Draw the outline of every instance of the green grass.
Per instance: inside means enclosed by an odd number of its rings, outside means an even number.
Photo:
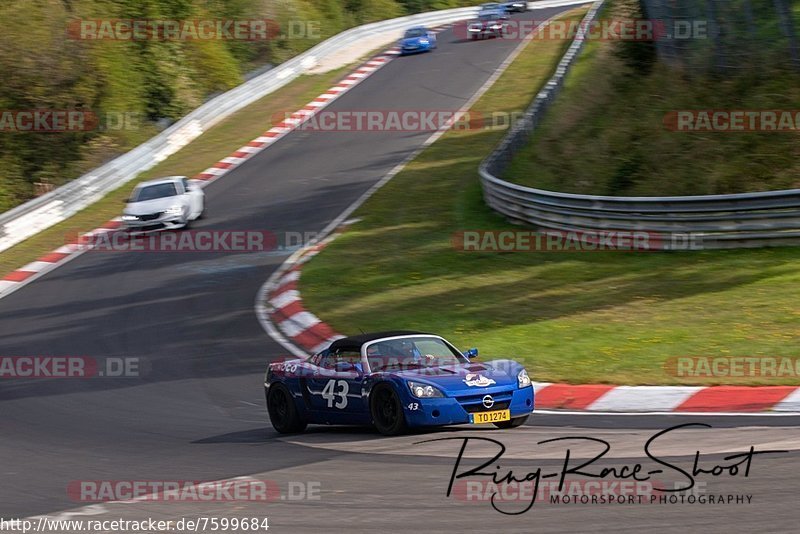
[[[504,178],[521,184],[544,189],[587,194],[645,196],[717,194],[800,188],[800,147],[796,132],[768,133],[674,132],[664,126],[664,116],[677,110],[744,110],[773,109],[794,110],[800,108],[800,73],[790,66],[785,40],[780,36],[772,3],[757,10],[758,27],[769,35],[756,51],[743,34],[737,35],[742,53],[731,59],[742,68],[721,73],[705,70],[697,56],[689,56],[686,67],[667,65],[657,60],[651,43],[591,40],[567,80],[566,87],[535,132],[529,145],[518,153]],[[614,0],[605,18],[639,18],[640,14],[621,14],[636,0]],[[712,39],[693,42],[692,46],[710,48]]]
[[[123,200],[128,197],[135,184],[141,181],[161,176],[174,175],[192,176],[207,168],[272,127],[274,114],[298,109],[326,90],[353,67],[349,66],[319,75],[303,76],[233,115],[208,131],[178,152],[126,184],[108,194],[101,200],[68,219],[7,250],[0,253],[0,277],[30,262],[62,245],[79,233],[90,231],[121,213]]]
[[[774,249],[687,253],[594,252],[590,253],[492,253],[456,252],[450,242],[454,232],[469,229],[516,229],[484,206],[476,168],[504,132],[482,131],[450,131],[409,165],[356,212],[361,219],[305,266],[299,285],[307,307],[341,333],[398,328],[420,329],[440,333],[461,347],[478,346],[484,358],[509,357],[525,361],[536,380],[581,383],[673,384],[686,383],[664,371],[664,362],[675,356],[800,356],[800,250]],[[563,43],[535,40],[473,109],[511,111],[524,108],[551,73],[563,51]],[[737,383],[798,384],[797,378],[778,381],[750,380]]]

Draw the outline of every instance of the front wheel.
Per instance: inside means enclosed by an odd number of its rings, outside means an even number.
[[[515,428],[520,426],[524,424],[528,419],[529,415],[513,418],[507,421],[497,422],[493,423],[497,428],[504,429]]]
[[[393,436],[401,434],[405,432],[407,428],[402,406],[399,398],[394,389],[389,384],[376,386],[370,395],[370,409],[373,422],[377,430],[382,434],[389,436]]]
[[[307,424],[300,416],[289,391],[284,385],[278,383],[272,385],[269,389],[267,395],[267,408],[272,425],[277,432],[284,434],[297,433],[301,432],[306,429]]]

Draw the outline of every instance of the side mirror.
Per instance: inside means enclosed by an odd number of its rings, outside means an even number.
[[[466,358],[470,359],[475,358],[477,357],[479,352],[477,348],[470,348],[470,349],[463,353]]]

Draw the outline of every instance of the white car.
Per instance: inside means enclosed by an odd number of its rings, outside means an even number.
[[[205,208],[204,193],[198,182],[194,180],[190,180],[183,176],[172,176],[155,180],[143,182],[136,186],[126,204],[122,217],[123,226],[130,232],[143,232],[156,230],[186,228],[190,222],[201,217]]]
[[[478,18],[468,23],[467,30],[472,40],[489,36],[498,37],[502,37],[506,32],[508,25],[507,17],[496,12],[485,12],[478,15]]]

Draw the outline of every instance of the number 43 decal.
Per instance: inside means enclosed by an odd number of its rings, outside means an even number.
[[[322,398],[326,400],[328,408],[335,407],[339,409],[343,409],[346,408],[348,401],[347,395],[349,392],[349,384],[343,380],[336,380],[330,379],[322,390]],[[338,397],[339,401],[335,401]]]

